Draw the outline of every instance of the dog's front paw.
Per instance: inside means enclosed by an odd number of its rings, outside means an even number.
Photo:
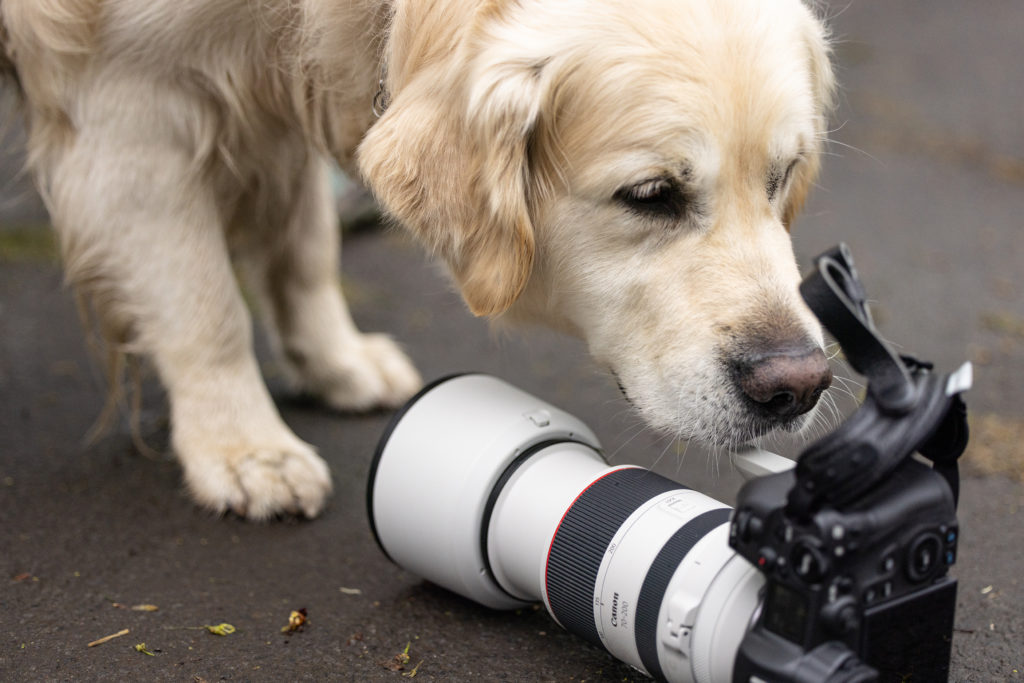
[[[177,449],[184,468],[185,482],[194,499],[201,505],[218,513],[230,511],[253,520],[263,520],[282,513],[303,515],[312,518],[320,513],[332,488],[328,467],[312,448],[289,434],[278,443],[254,444],[250,443],[195,445]]]
[[[358,343],[336,351],[324,366],[306,376],[304,384],[306,389],[318,395],[331,407],[344,411],[361,411],[378,407],[395,408],[400,406],[422,386],[422,378],[403,351],[388,336],[377,334],[365,334],[358,337]]]

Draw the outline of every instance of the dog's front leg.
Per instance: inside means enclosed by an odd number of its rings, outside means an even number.
[[[392,340],[382,334],[363,334],[355,327],[338,283],[340,250],[337,225],[326,162],[311,151],[285,231],[260,242],[264,250],[253,259],[262,263],[262,288],[267,296],[281,347],[293,379],[301,389],[319,397],[332,407],[342,410],[364,410],[375,407],[398,407],[420,387],[421,379],[411,362]]]
[[[161,145],[154,133],[112,121],[81,129],[71,147],[59,157],[48,179],[54,221],[60,231],[70,281],[92,302],[113,344],[151,357],[169,394],[172,416],[172,445],[184,468],[185,481],[195,500],[216,512],[231,510],[256,520],[284,512],[318,515],[332,487],[327,465],[283,423],[262,380],[253,351],[250,318],[233,276],[212,184],[196,168],[188,152],[170,142]]]

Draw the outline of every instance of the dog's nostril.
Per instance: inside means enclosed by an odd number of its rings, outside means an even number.
[[[814,407],[825,389],[831,384],[832,374],[823,352],[816,348],[812,351],[795,352],[787,351],[768,354],[760,357],[755,361],[742,364],[739,369],[738,378],[740,387],[747,396],[767,413],[782,418],[794,417],[807,412]]]
[[[796,402],[796,396],[790,391],[782,391],[771,397],[764,405],[770,412],[780,415],[787,415],[793,413]]]

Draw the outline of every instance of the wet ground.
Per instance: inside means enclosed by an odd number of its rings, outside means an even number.
[[[106,388],[83,340],[73,300],[64,288],[38,206],[10,180],[0,229],[0,680],[400,680],[403,673],[427,680],[636,680],[639,675],[561,630],[540,610],[494,613],[427,584],[389,563],[375,547],[364,517],[364,486],[372,451],[389,415],[338,415],[287,397],[263,348],[266,373],[288,424],[323,453],[334,473],[336,494],[320,520],[255,525],[232,518],[217,519],[194,508],[181,490],[179,468],[167,454],[164,397],[150,376],[144,383],[141,449],[124,424],[94,444],[84,442],[104,403]],[[960,581],[951,679],[969,681],[1019,680],[1024,669],[1024,381],[1024,239],[1024,98],[1022,92],[1024,6],[1012,0],[992,0],[981,5],[949,1],[853,2],[832,5],[843,94],[825,174],[795,234],[801,262],[842,239],[851,245],[886,336],[949,369],[967,358],[976,364],[976,388],[970,395],[974,436],[961,497],[962,544],[955,572]],[[491,371],[577,414],[597,431],[615,461],[647,465],[730,502],[740,478],[692,448],[680,459],[676,446],[644,430],[578,343],[542,331],[502,337],[468,315],[434,266],[398,236],[372,230],[349,237],[343,256],[347,293],[363,329],[389,331],[404,343],[426,378],[467,369]],[[309,623],[298,633],[281,633],[292,610],[307,608]],[[216,636],[205,627],[232,623],[235,633]],[[125,629],[130,633],[95,647],[86,644]],[[408,645],[408,663],[395,661]]]

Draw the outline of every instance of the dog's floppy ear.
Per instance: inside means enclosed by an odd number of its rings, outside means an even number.
[[[527,145],[539,114],[541,89],[539,68],[493,64],[469,74],[446,73],[439,68],[425,70],[405,85],[361,144],[358,155],[362,174],[385,209],[447,260],[468,308],[476,315],[496,315],[506,311],[522,292],[530,275],[534,254],[534,235],[527,203],[528,180]]]

